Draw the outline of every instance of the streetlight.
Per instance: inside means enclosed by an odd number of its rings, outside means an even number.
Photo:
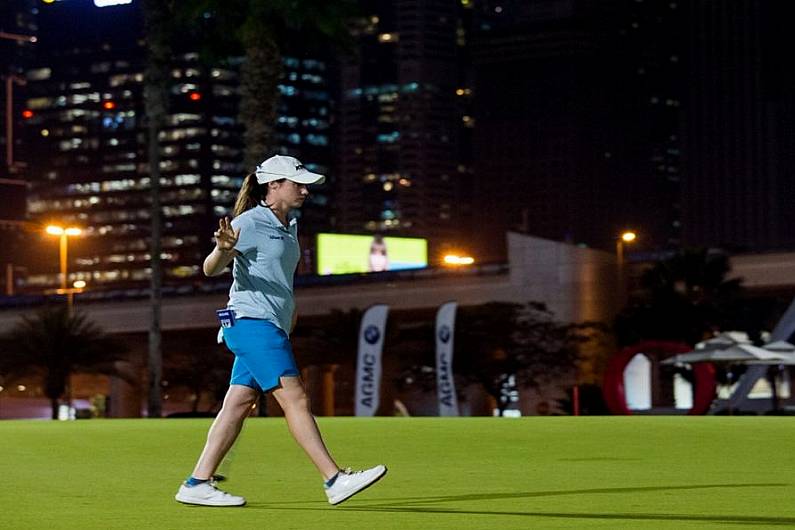
[[[637,238],[637,234],[632,231],[625,231],[617,238],[616,243],[616,250],[617,260],[619,265],[623,265],[624,257],[624,245],[634,243]]]
[[[56,290],[57,294],[67,294],[67,306],[70,314],[71,314],[73,303],[73,296],[75,292],[82,292],[82,288],[85,286],[85,282],[80,286],[76,285],[72,288],[67,288],[67,265],[68,243],[68,236],[81,236],[82,230],[76,227],[63,227],[56,225],[48,225],[45,229],[46,233],[52,235],[59,236],[60,240],[60,289]]]
[[[619,299],[619,305],[622,305],[625,299],[625,287],[624,256],[625,252],[624,247],[625,245],[634,243],[637,239],[637,235],[634,231],[628,230],[621,233],[619,237],[616,240],[617,277],[617,291]]]
[[[461,256],[455,255],[449,254],[451,255],[445,255],[442,262],[446,265],[453,266],[472,265],[475,261],[473,257],[469,256]]]

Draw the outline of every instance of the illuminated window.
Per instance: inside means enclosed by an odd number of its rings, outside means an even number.
[[[39,98],[33,98],[26,101],[26,106],[31,109],[36,110],[48,108],[52,107],[54,102],[53,98],[45,97],[41,97]]]
[[[280,116],[278,119],[278,123],[283,124],[289,127],[296,127],[298,123],[298,118],[293,116]]]
[[[240,170],[240,166],[238,163],[230,162],[214,161],[212,166],[214,170],[224,171],[229,172],[236,172]]]
[[[220,156],[233,157],[239,154],[240,150],[230,147],[231,146],[213,144],[211,147],[211,150],[215,155]]]
[[[91,92],[93,93],[81,94],[74,94],[68,97],[67,100],[70,105],[80,105],[88,101],[93,102],[100,102],[100,94],[97,92]]]
[[[307,143],[312,144],[310,145],[325,146],[329,144],[327,135],[311,134],[307,134],[306,139]]]
[[[235,74],[228,70],[220,69],[216,68],[211,70],[211,76],[216,79],[221,80],[227,80],[235,78]]]
[[[289,85],[278,84],[278,89],[281,95],[288,97],[297,95],[299,91],[293,86]]]
[[[376,140],[379,143],[394,143],[398,141],[400,134],[398,131],[394,131],[390,133],[381,134],[377,135]]]
[[[302,121],[302,126],[309,128],[313,128],[321,130],[329,128],[329,123],[324,120],[319,120],[315,118],[310,118],[312,119],[307,119]]]
[[[211,128],[211,136],[214,138],[224,139],[229,138],[233,135],[232,134],[231,132],[227,130],[221,130],[213,128],[212,130]]]
[[[171,91],[174,94],[186,94],[193,91],[197,90],[199,88],[198,85],[191,83],[182,83],[174,86]]]
[[[301,76],[301,80],[306,81],[313,84],[321,84],[325,81],[324,80],[321,76],[313,74],[302,74]]]
[[[230,177],[226,175],[213,175],[211,178],[211,183],[215,186],[224,187],[239,188],[242,184],[242,178],[238,177]]]
[[[190,277],[198,275],[199,271],[199,267],[196,265],[191,266],[181,266],[172,268],[167,270],[166,273],[172,276],[183,278]]]
[[[48,79],[51,77],[52,72],[51,68],[40,68],[28,71],[26,75],[27,79],[33,81],[40,81]]]
[[[166,120],[166,124],[172,126],[176,126],[187,123],[195,123],[201,121],[201,116],[197,114],[189,113],[179,113],[167,116]]]
[[[175,141],[207,134],[207,130],[204,128],[198,128],[194,127],[192,128],[182,128],[165,131],[161,131],[158,136],[159,140]]]
[[[223,203],[229,203],[233,202],[236,198],[237,194],[237,190],[220,190],[216,189],[211,191],[211,195],[214,202]]]

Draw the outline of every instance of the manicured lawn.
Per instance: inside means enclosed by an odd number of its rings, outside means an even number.
[[[203,443],[210,420],[86,420],[74,422],[0,421],[0,529],[113,528],[154,529],[408,529],[637,528],[749,528],[795,525],[795,417],[541,417],[517,419],[487,418],[344,418],[318,419],[327,441],[340,465],[358,467],[384,463],[391,469],[383,481],[338,507],[327,505],[319,476],[290,436],[282,419],[250,419],[231,462],[231,479],[223,485],[231,492],[246,496],[250,504],[243,508],[187,507],[172,500],[180,481],[188,475]]]

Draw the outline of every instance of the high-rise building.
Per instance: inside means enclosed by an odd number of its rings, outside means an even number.
[[[619,232],[630,227],[638,231],[647,248],[662,248],[677,243],[680,115],[678,59],[675,31],[679,22],[675,4],[626,1],[548,0],[535,2],[483,0],[477,3],[474,42],[475,198],[482,215],[479,251],[487,260],[504,260],[504,241],[496,235],[510,228],[550,239],[611,249]]]
[[[684,241],[690,245],[717,245],[740,250],[792,249],[795,245],[795,210],[792,206],[795,201],[795,159],[792,148],[795,119],[795,81],[789,61],[795,38],[787,22],[795,15],[795,6],[790,2],[767,2],[759,0],[714,1],[685,2],[690,23],[687,152],[683,207]]]
[[[83,236],[69,241],[69,281],[84,279],[92,289],[147,285],[149,277],[150,189],[143,96],[145,57],[140,2],[103,8],[84,2],[63,2],[40,6],[38,21],[42,31],[34,64],[27,72],[23,153],[28,164],[27,177],[34,185],[28,211],[33,218],[83,227]],[[164,229],[161,243],[165,286],[176,288],[201,281],[201,262],[213,245],[211,237],[218,218],[229,214],[245,174],[255,169],[242,167],[242,136],[238,118],[238,60],[231,59],[222,65],[208,66],[187,42],[175,47],[168,115],[160,137],[161,197]],[[300,156],[310,169],[328,173],[331,159],[329,134],[331,101],[326,63],[315,58],[285,56],[275,151]],[[302,234],[328,229],[327,190],[317,189],[302,226]],[[57,284],[57,271],[50,247],[42,249],[38,268],[30,272],[27,283],[32,290]]]
[[[357,23],[358,54],[343,59],[341,70],[341,93],[338,108],[339,157],[336,208],[339,229],[350,232],[410,235],[430,238],[432,254],[462,242],[468,237],[460,223],[467,206],[460,196],[469,170],[466,164],[468,153],[461,147],[472,118],[466,114],[467,70],[460,59],[465,52],[465,8],[462,3],[441,0],[362,1],[365,16]]]

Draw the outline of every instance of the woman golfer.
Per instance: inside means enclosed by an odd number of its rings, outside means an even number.
[[[301,207],[309,194],[307,185],[323,182],[325,177],[309,171],[294,157],[276,155],[259,164],[255,173],[246,177],[235,204],[233,221],[222,219],[215,234],[216,246],[204,261],[203,270],[207,276],[220,275],[231,262],[233,278],[227,311],[220,311],[223,328],[223,339],[235,355],[230,384],[221,409],[209,431],[206,444],[192,474],[179,488],[175,499],[182,503],[212,506],[242,506],[246,499],[219,490],[212,478],[218,466],[240,432],[244,421],[261,392],[271,392],[283,410],[290,432],[323,476],[325,490],[329,503],[338,504],[377,481],[387,472],[383,464],[363,471],[340,470],[326,448],[310,409],[308,397],[301,382],[288,337],[297,320],[293,293],[293,277],[300,256],[296,220],[288,217],[290,210]]]

